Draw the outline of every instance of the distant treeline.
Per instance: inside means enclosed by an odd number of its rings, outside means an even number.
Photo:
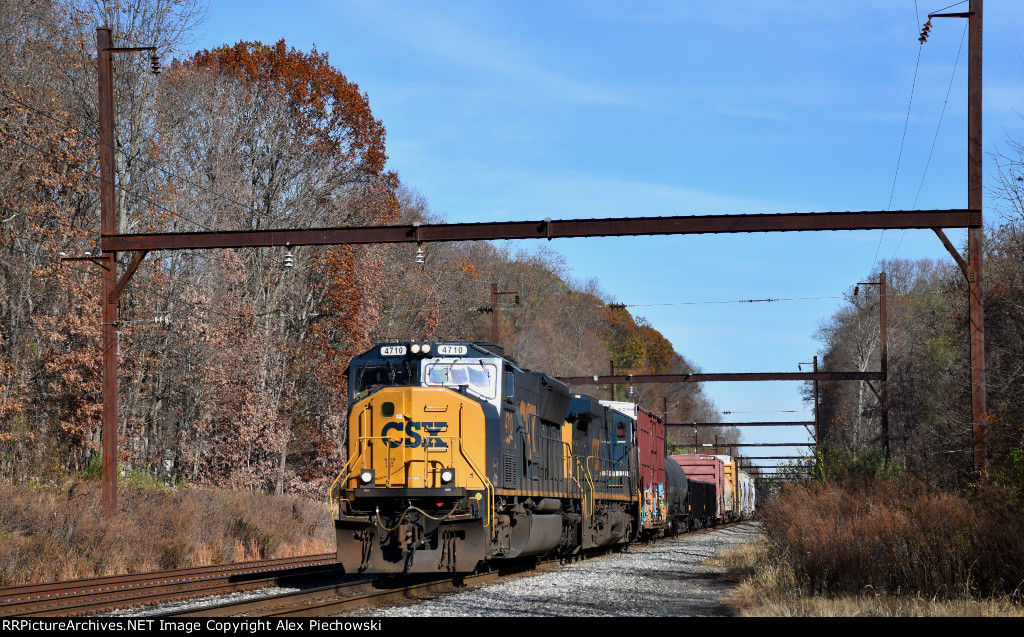
[[[946,486],[965,486],[975,482],[971,403],[968,294],[966,277],[953,262],[894,260],[880,263],[870,280],[877,281],[879,272],[887,273],[889,417],[891,459],[925,481]],[[1021,233],[1024,208],[1011,190],[1022,177],[1020,147],[1011,145],[1017,152],[1016,161],[1000,155],[1002,215],[1001,221],[985,230],[984,315],[987,390],[986,447],[991,480],[1024,492],[1024,237]],[[825,345],[823,370],[879,370],[879,286],[861,286],[857,296],[848,295],[848,303],[820,327],[819,336]],[[881,409],[879,401],[865,382],[820,383],[820,414],[823,436],[830,445],[844,445],[850,453],[870,454],[881,449]]]

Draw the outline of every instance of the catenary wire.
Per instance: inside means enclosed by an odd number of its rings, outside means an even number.
[[[967,30],[967,25],[965,24],[950,80],[949,84],[929,153],[916,196],[912,208],[916,209],[919,198],[922,191],[925,180],[927,174],[937,141],[955,77],[958,64],[962,51],[963,44],[966,38]],[[907,232],[905,228],[890,259],[895,259],[897,253]]]
[[[920,60],[924,42],[919,43],[911,89],[899,151],[888,203],[887,210],[891,210],[897,180],[902,158],[909,121],[916,85],[916,81],[920,65]],[[880,234],[879,242],[869,271],[873,271],[874,267],[877,262],[878,256],[884,236],[884,229]],[[917,12],[917,2],[915,1],[915,30],[919,18]]]

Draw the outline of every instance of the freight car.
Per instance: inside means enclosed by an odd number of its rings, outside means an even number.
[[[755,501],[754,481],[748,474],[740,469],[738,458],[728,455],[719,454],[714,457],[722,460],[725,477],[726,487],[729,492],[729,498],[731,505],[725,517],[730,521],[741,519],[749,519],[753,517]]]
[[[730,522],[742,519],[749,519],[753,517],[755,502],[754,481],[748,474],[740,469],[738,459],[728,455],[690,454],[670,456],[674,461],[684,468],[688,476],[716,485],[716,496],[714,519],[719,522]]]
[[[330,489],[340,560],[347,572],[394,573],[471,572],[484,562],[548,554],[572,555],[589,548],[625,544],[641,538],[684,530],[709,522],[707,503],[701,503],[694,514],[691,493],[709,497],[691,482],[669,488],[664,451],[664,423],[653,414],[628,403],[603,402],[589,396],[570,393],[567,385],[548,375],[522,369],[495,344],[465,342],[410,342],[378,345],[352,360],[349,369],[348,461]],[[709,485],[713,507],[715,485]]]
[[[673,457],[668,457],[665,463],[668,498],[669,534],[673,534],[711,526],[717,523],[717,496],[716,487],[714,483],[689,478],[685,471]]]
[[[637,478],[639,520],[638,529],[642,537],[651,537],[665,534],[671,530],[667,496],[666,459],[666,441],[663,421],[651,412],[634,403],[621,401],[599,401],[609,409],[609,414],[616,423],[617,434],[629,427],[635,427],[634,444],[631,453],[635,455],[635,463]]]
[[[681,454],[669,456],[672,460],[679,464],[687,474],[688,478],[710,484],[714,487],[715,500],[712,504],[714,511],[713,517],[716,523],[728,521],[729,513],[732,509],[732,495],[727,482],[724,469],[724,464],[721,459],[713,455],[701,454]]]

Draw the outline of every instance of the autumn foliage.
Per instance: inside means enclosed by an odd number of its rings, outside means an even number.
[[[269,92],[267,99],[276,99],[287,105],[297,144],[311,152],[337,156],[342,163],[363,169],[368,176],[383,172],[386,159],[384,151],[384,125],[373,117],[367,96],[329,64],[327,55],[318,53],[315,48],[307,54],[288,47],[282,39],[272,46],[256,42],[240,42],[234,45],[196,53],[190,60],[190,65],[200,69],[212,69],[238,78],[252,90]]]
[[[190,54],[180,51],[202,14],[196,1],[95,3],[77,0],[30,3],[0,0],[0,26],[7,35],[0,43],[0,245],[0,475],[17,483],[53,479],[94,467],[100,447],[99,277],[110,276],[87,257],[96,254],[99,229],[95,27],[109,25],[116,43],[156,43],[166,68],[158,78],[148,72],[148,59],[130,54],[115,55],[117,228],[124,233],[335,227],[441,221],[422,197],[386,168],[385,126],[371,111],[369,98],[319,51],[302,52],[284,43],[240,42]],[[624,373],[661,373],[692,368],[653,327],[623,310],[612,310],[597,283],[573,280],[559,254],[546,250],[512,252],[491,244],[425,245],[424,264],[416,265],[417,246],[323,246],[149,253],[125,290],[119,307],[119,459],[122,470],[154,476],[158,481],[319,496],[345,460],[347,361],[376,342],[389,339],[498,340],[522,365],[561,376],[604,373],[610,360]],[[713,420],[717,415],[698,387],[638,387],[634,397],[657,408],[670,397],[670,418]],[[518,296],[500,297],[497,336],[491,334],[489,284]],[[134,255],[121,252],[119,273]]]
[[[977,484],[973,453],[974,445],[970,393],[970,361],[966,278],[955,265],[924,261],[893,260],[881,263],[871,280],[877,280],[878,271],[886,271],[889,284],[887,297],[888,329],[889,440],[892,462],[930,483],[953,488]],[[1019,389],[1024,378],[1020,363],[1024,358],[1024,317],[1020,262],[1024,253],[1019,221],[1011,220],[987,231],[984,302],[987,400],[986,443],[989,480],[1024,493],[1024,394]],[[819,335],[825,346],[822,358],[824,370],[876,370],[880,366],[879,301],[876,285],[848,297],[848,304],[822,325]],[[833,445],[846,445],[852,453],[882,449],[881,403],[865,382],[820,383],[820,415],[823,437]]]

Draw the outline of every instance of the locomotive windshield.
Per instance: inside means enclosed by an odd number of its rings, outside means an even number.
[[[492,364],[486,364],[482,361],[474,363],[464,362],[455,363],[445,362],[428,362],[425,367],[426,384],[453,387],[465,386],[472,392],[486,399],[493,400],[497,395],[497,367]]]
[[[443,387],[475,396],[500,408],[501,372],[505,360],[488,349],[460,343],[414,343],[408,344],[397,343],[380,345],[353,360],[348,371],[350,391],[350,406],[370,393],[386,387]]]
[[[397,361],[368,361],[363,365],[356,368],[356,374],[353,386],[354,392],[356,396],[366,393],[376,388],[392,386],[410,386],[419,384],[418,377],[419,367],[417,362],[411,361],[399,360]]]

